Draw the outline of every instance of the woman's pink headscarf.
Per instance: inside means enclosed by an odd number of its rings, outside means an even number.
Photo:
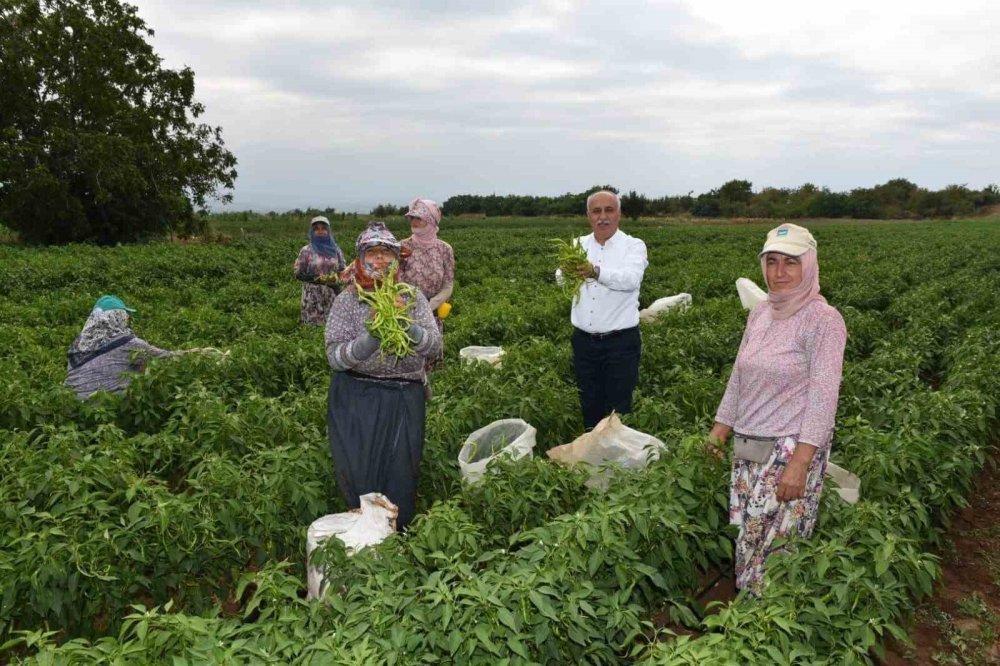
[[[436,241],[442,215],[438,204],[431,200],[419,197],[410,202],[406,217],[415,217],[427,222],[423,228],[413,230],[412,243],[418,246],[427,246],[432,244]]]
[[[819,272],[817,254],[815,249],[810,249],[798,257],[801,263],[802,271],[802,278],[800,284],[791,290],[780,292],[773,292],[768,284],[768,300],[774,320],[783,320],[789,318],[810,302],[816,299],[826,304],[826,300],[820,293]],[[765,284],[767,282],[766,263],[768,252],[760,256],[761,268],[764,276]]]

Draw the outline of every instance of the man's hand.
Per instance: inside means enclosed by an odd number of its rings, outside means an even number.
[[[578,266],[575,271],[578,276],[585,279],[595,278],[596,280],[597,274],[594,265],[588,262]]]

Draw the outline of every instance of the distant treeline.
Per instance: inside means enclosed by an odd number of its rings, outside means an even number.
[[[609,190],[621,193],[623,215],[634,218],[645,216],[691,216],[701,218],[828,218],[895,219],[945,218],[974,215],[988,207],[1000,204],[1000,186],[994,184],[979,190],[970,189],[964,185],[952,185],[937,191],[922,188],[905,179],[894,179],[875,187],[854,189],[848,192],[836,192],[808,183],[797,188],[765,188],[755,193],[749,180],[732,180],[706,193],[651,198],[635,191],[623,192],[611,185],[596,185],[581,193],[567,193],[559,196],[485,195],[462,194],[449,197],[442,205],[444,216],[468,215],[496,217],[580,216],[585,212],[587,195],[600,190]],[[297,219],[324,214],[331,219],[357,218],[358,214],[342,212],[328,207],[289,210],[281,213],[270,211],[265,216]],[[375,206],[368,214],[379,219],[405,215],[407,206],[388,203]],[[248,211],[215,214],[230,221],[244,221],[260,213]]]
[[[338,219],[356,219],[360,215],[355,212],[341,212],[332,207],[320,208],[310,208],[304,209],[300,208],[279,212],[272,210],[267,212],[250,210],[242,211],[224,211],[210,213],[213,220],[230,222],[249,221],[260,217],[286,219],[292,219],[311,218],[317,216],[324,216],[331,220]]]
[[[567,193],[560,196],[486,195],[465,194],[452,196],[443,203],[443,215],[527,216],[580,215],[585,211],[586,197],[595,190],[608,189],[621,193],[623,213],[628,217],[689,215],[704,218],[818,218],[900,219],[962,216],[975,214],[985,207],[1000,203],[1000,186],[991,185],[981,190],[973,190],[963,185],[952,185],[938,191],[927,190],[905,179],[895,179],[871,188],[859,188],[846,192],[836,192],[807,183],[797,188],[765,188],[755,193],[749,180],[732,180],[706,193],[652,198],[634,191],[623,193],[613,186],[595,186],[582,193]],[[379,206],[372,211],[372,215],[402,214],[407,208],[388,204]]]

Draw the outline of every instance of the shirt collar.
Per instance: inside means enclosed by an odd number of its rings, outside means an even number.
[[[612,247],[618,243],[620,238],[624,236],[624,232],[619,228],[605,243],[602,247]],[[596,239],[596,235],[592,232],[589,236],[589,240],[594,244],[601,245]]]

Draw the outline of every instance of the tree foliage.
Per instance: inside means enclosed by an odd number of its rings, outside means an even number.
[[[716,188],[695,196],[692,191],[685,195],[652,198],[632,190],[622,196],[622,212],[626,217],[684,215],[708,218],[777,218],[781,219],[822,218],[887,219],[944,218],[972,214],[1000,203],[1000,187],[991,184],[978,192],[963,185],[951,185],[939,191],[928,190],[900,177],[871,188],[858,188],[845,193],[807,183],[797,188],[766,188],[754,194],[751,181],[733,179]],[[581,215],[587,195],[599,189],[619,190],[610,186],[596,186],[580,193],[569,193],[556,197],[509,195],[456,195],[444,202],[444,215],[528,216]]]
[[[623,215],[630,219],[635,220],[639,218],[645,211],[647,200],[641,195],[634,190],[630,190],[628,193],[621,197],[621,211]]]
[[[209,197],[228,202],[230,194],[218,195],[218,188],[231,189],[236,176],[234,156],[224,147],[220,128],[197,122],[205,108],[194,100],[194,72],[189,68],[169,70],[147,41],[153,34],[132,6],[116,0],[5,0],[0,5],[0,132],[0,219],[29,242],[58,243],[88,240],[111,242],[174,231],[192,231],[200,225],[194,209],[205,206]]]
[[[404,216],[409,209],[408,205],[397,205],[389,203],[391,204],[379,204],[370,211],[370,215],[377,218],[382,218]]]

